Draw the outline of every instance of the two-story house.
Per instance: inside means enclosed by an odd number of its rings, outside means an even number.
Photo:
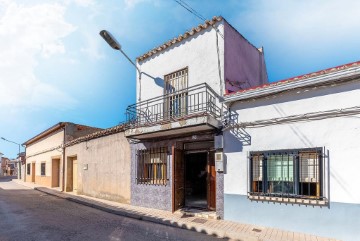
[[[215,210],[218,216],[223,217],[223,199],[224,179],[223,172],[216,172],[214,158],[216,149],[214,142],[215,136],[221,132],[222,126],[221,117],[224,113],[221,102],[223,94],[268,83],[263,49],[255,47],[248,41],[222,17],[214,18],[155,48],[137,58],[137,65],[141,72],[137,77],[137,102],[127,108],[127,115],[129,126],[125,132],[125,136],[131,140],[131,204],[136,205],[172,211],[185,207]]]

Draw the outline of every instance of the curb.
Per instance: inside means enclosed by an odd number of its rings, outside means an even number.
[[[117,208],[107,207],[103,205],[90,202],[71,197],[64,197],[64,195],[55,193],[56,192],[49,191],[41,187],[34,187],[34,190],[53,196],[93,208],[113,214],[121,216],[139,220],[146,221],[171,227],[183,229],[196,232],[201,233],[220,238],[227,238],[233,240],[257,241],[262,240],[256,237],[237,233],[235,234],[230,234],[225,231],[214,230],[210,228],[204,227],[198,227],[191,225],[183,223],[178,223],[174,221],[164,220],[160,218],[141,215],[119,210]]]

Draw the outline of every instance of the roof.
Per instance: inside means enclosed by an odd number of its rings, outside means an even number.
[[[85,141],[90,141],[88,140],[99,138],[101,137],[110,135],[125,131],[126,125],[127,124],[121,124],[116,126],[102,130],[89,134],[88,135],[77,138],[65,144],[66,147],[74,145]]]
[[[97,129],[102,130],[99,128],[97,128],[84,125],[76,124],[69,122],[60,122],[47,129],[35,136],[31,138],[22,144],[23,145],[28,145],[50,134],[66,126],[67,125],[74,125],[80,130],[91,128],[93,129]]]
[[[354,62],[334,67],[302,75],[274,82],[267,84],[262,85],[236,91],[231,93],[225,94],[225,101],[230,98],[233,99],[243,96],[243,97],[250,96],[250,93],[254,93],[254,96],[262,96],[266,93],[271,91],[274,92],[278,92],[283,91],[287,87],[291,87],[292,89],[300,87],[308,86],[308,85],[316,82],[320,78],[339,73],[343,71],[350,70],[354,68],[360,68],[360,61],[356,61],[358,62]],[[264,94],[259,94],[260,91]],[[358,74],[360,75],[360,71]],[[324,79],[325,81],[328,79]],[[244,99],[246,98],[241,98]]]
[[[218,22],[222,21],[224,17],[220,16],[214,16],[211,20],[207,20],[202,24],[200,24],[196,27],[195,27],[181,35],[170,40],[161,45],[150,50],[146,53],[138,57],[137,58],[138,61],[142,61],[150,57],[155,54],[168,48],[175,44],[184,40],[192,36],[197,33],[201,32],[212,26],[213,26]]]

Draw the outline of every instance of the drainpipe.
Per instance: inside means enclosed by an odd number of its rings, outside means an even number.
[[[62,175],[63,173],[62,178],[62,192],[66,191],[65,190],[65,165],[66,161],[65,158],[66,158],[65,154],[65,150],[66,134],[66,123],[63,128],[64,133],[63,142],[63,163],[62,168],[63,170]]]

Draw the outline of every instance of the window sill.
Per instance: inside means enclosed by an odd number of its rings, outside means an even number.
[[[252,201],[272,202],[290,204],[308,205],[319,206],[327,206],[328,204],[327,200],[311,199],[312,198],[306,199],[302,198],[286,197],[274,197],[268,196],[254,195],[248,194],[248,199]]]

